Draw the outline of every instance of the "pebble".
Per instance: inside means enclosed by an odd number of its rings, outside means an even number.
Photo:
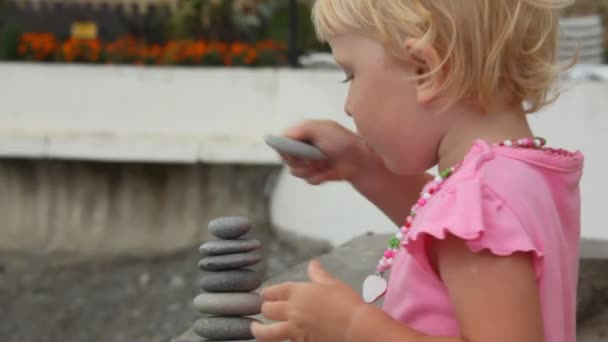
[[[227,316],[249,316],[261,313],[262,298],[259,294],[253,293],[200,293],[193,301],[195,309],[204,314]]]
[[[248,233],[251,228],[251,223],[247,218],[239,217],[222,217],[213,220],[209,222],[208,228],[211,234],[216,237],[220,239],[237,239]]]
[[[203,290],[207,292],[247,292],[255,290],[260,287],[262,283],[262,279],[259,273],[255,271],[247,269],[242,269],[238,270],[233,270],[217,272],[203,272],[200,282],[200,285]]]
[[[261,255],[255,252],[249,253],[231,254],[219,256],[212,256],[201,259],[198,264],[198,267],[203,270],[210,271],[217,271],[237,269],[255,265],[261,261]]]
[[[326,155],[318,148],[311,144],[281,136],[273,135],[267,135],[265,138],[265,142],[279,153],[286,154],[306,159],[315,160],[326,160]]]
[[[197,320],[194,324],[193,328],[196,334],[207,339],[220,341],[241,340],[250,340],[254,339],[250,327],[252,322],[261,322],[255,319],[242,317],[208,317]]]
[[[244,253],[254,251],[260,248],[261,244],[260,241],[253,239],[240,239],[236,240],[214,240],[208,241],[201,245],[199,249],[200,253],[212,256],[219,255],[231,254],[236,253]]]

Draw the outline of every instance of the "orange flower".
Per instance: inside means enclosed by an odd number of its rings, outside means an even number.
[[[253,45],[243,42],[236,42],[228,44],[224,42],[210,42],[203,40],[170,40],[162,44],[153,44],[149,45],[131,36],[123,37],[112,42],[103,43],[98,39],[85,40],[69,39],[63,42],[58,42],[52,33],[27,32],[21,35],[17,50],[18,54],[24,58],[39,60],[49,60],[56,52],[60,52],[65,62],[81,61],[86,62],[98,62],[103,54],[109,58],[108,62],[149,63],[161,64],[168,63],[213,63],[222,62],[226,65],[232,65],[236,63],[247,65],[253,65],[258,61],[260,54],[266,52],[283,53],[286,48],[285,44],[270,40],[260,41]],[[283,60],[284,56],[278,55],[278,60]]]
[[[234,55],[240,55],[245,52],[248,48],[249,47],[248,44],[237,42],[236,42],[231,45],[230,53]]]

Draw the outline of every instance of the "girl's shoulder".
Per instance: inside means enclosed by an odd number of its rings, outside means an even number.
[[[488,250],[497,255],[508,255],[518,252],[533,252],[538,258],[544,255],[545,238],[548,226],[558,232],[565,233],[569,230],[577,235],[580,228],[580,199],[578,187],[582,171],[583,157],[579,152],[549,149],[537,150],[494,146],[482,141],[477,141],[458,169],[433,196],[419,213],[406,237],[404,244],[414,257],[426,258],[426,242],[429,238],[444,239],[449,234],[463,240],[472,251]]]

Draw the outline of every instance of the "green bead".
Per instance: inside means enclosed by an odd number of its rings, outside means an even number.
[[[447,169],[443,171],[440,174],[440,176],[444,179],[448,178],[451,174],[451,169]]]
[[[399,247],[400,243],[400,241],[395,237],[394,237],[389,240],[389,245],[391,249],[395,249]]]
[[[410,215],[412,218],[416,216],[416,212],[412,211],[410,214]]]

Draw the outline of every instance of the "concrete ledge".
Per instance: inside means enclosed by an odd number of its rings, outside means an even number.
[[[208,222],[216,217],[238,215],[248,217],[260,233],[271,234],[267,214],[267,183],[276,170],[275,166],[208,165],[109,163],[74,161],[13,159],[0,161],[0,237],[0,252],[2,260],[35,258],[65,262],[124,257],[145,257],[169,254],[193,246],[209,237],[207,227]]]

